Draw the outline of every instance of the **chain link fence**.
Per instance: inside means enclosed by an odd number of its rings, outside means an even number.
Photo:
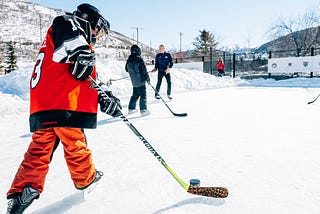
[[[213,53],[209,55],[203,56],[179,57],[174,57],[174,63],[201,62],[203,62],[203,72],[218,76],[218,71],[216,65],[220,57],[225,65],[225,76],[238,77],[246,79],[261,78],[267,78],[284,79],[297,76],[320,77],[320,71],[316,71],[309,74],[305,73],[294,73],[290,74],[286,73],[280,74],[273,74],[272,76],[268,72],[268,58],[298,57],[297,50],[277,50],[275,51],[256,52],[238,53],[231,53],[223,52]],[[311,56],[320,55],[320,48],[311,48],[311,49],[303,51],[300,50],[301,56]]]

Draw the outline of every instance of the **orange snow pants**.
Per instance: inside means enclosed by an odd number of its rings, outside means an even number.
[[[82,129],[78,128],[48,128],[35,131],[32,136],[32,140],[27,151],[24,156],[24,159],[20,165],[13,181],[10,189],[7,194],[8,197],[15,193],[21,192],[25,186],[30,185],[41,193],[43,191],[46,175],[49,169],[49,163],[51,162],[52,156],[60,141],[63,144],[64,156],[72,179],[76,188],[81,188],[90,184],[95,177],[96,171],[92,159],[92,154],[86,145],[86,138]]]

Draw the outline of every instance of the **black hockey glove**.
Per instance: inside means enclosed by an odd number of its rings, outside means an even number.
[[[98,101],[100,105],[100,110],[104,113],[111,115],[113,117],[119,117],[122,113],[121,114],[122,107],[119,99],[113,95],[111,91],[107,91],[109,92],[106,92],[107,96],[103,93],[100,93],[98,96]]]
[[[71,72],[75,79],[82,81],[85,80],[90,76],[94,69],[94,66],[96,61],[95,57],[95,53],[82,53],[77,56],[76,60],[71,68]]]

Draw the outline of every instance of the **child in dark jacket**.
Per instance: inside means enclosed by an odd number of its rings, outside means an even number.
[[[140,97],[140,99],[139,104],[141,116],[146,116],[150,114],[150,113],[147,109],[147,102],[146,87],[145,85],[146,81],[149,85],[150,84],[150,80],[145,63],[141,56],[141,50],[137,45],[133,45],[131,48],[131,54],[127,60],[125,69],[129,74],[132,83],[133,89],[133,93],[130,99],[128,109],[128,113],[131,114],[136,112],[136,103]]]

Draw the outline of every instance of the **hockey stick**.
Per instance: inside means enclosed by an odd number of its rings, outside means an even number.
[[[224,198],[228,196],[228,192],[227,188],[223,187],[201,187],[190,185],[186,183],[181,179],[178,176],[165,161],[156,151],[151,145],[143,136],[126,117],[121,113],[120,117],[141,141],[145,146],[167,170],[174,178],[187,192],[192,194],[210,197],[219,198]],[[96,82],[91,76],[89,76],[89,80],[92,86],[96,89],[99,94],[103,93],[105,95],[106,99],[109,99],[107,95],[104,91]]]
[[[113,79],[110,78],[107,85],[109,86],[112,85],[112,81],[117,81],[129,78],[130,77],[121,77],[123,78]]]
[[[313,103],[319,98],[320,94],[315,98],[315,99],[309,102],[308,103],[308,104],[312,104]]]
[[[187,116],[187,113],[176,113],[172,111],[170,107],[169,107],[165,101],[160,95],[154,87],[149,83],[149,84],[153,90],[154,90],[157,95],[159,95],[160,98],[165,105],[174,116],[182,117]]]
[[[110,81],[117,81],[129,78],[130,77],[121,77],[123,78],[114,79],[110,79]]]

